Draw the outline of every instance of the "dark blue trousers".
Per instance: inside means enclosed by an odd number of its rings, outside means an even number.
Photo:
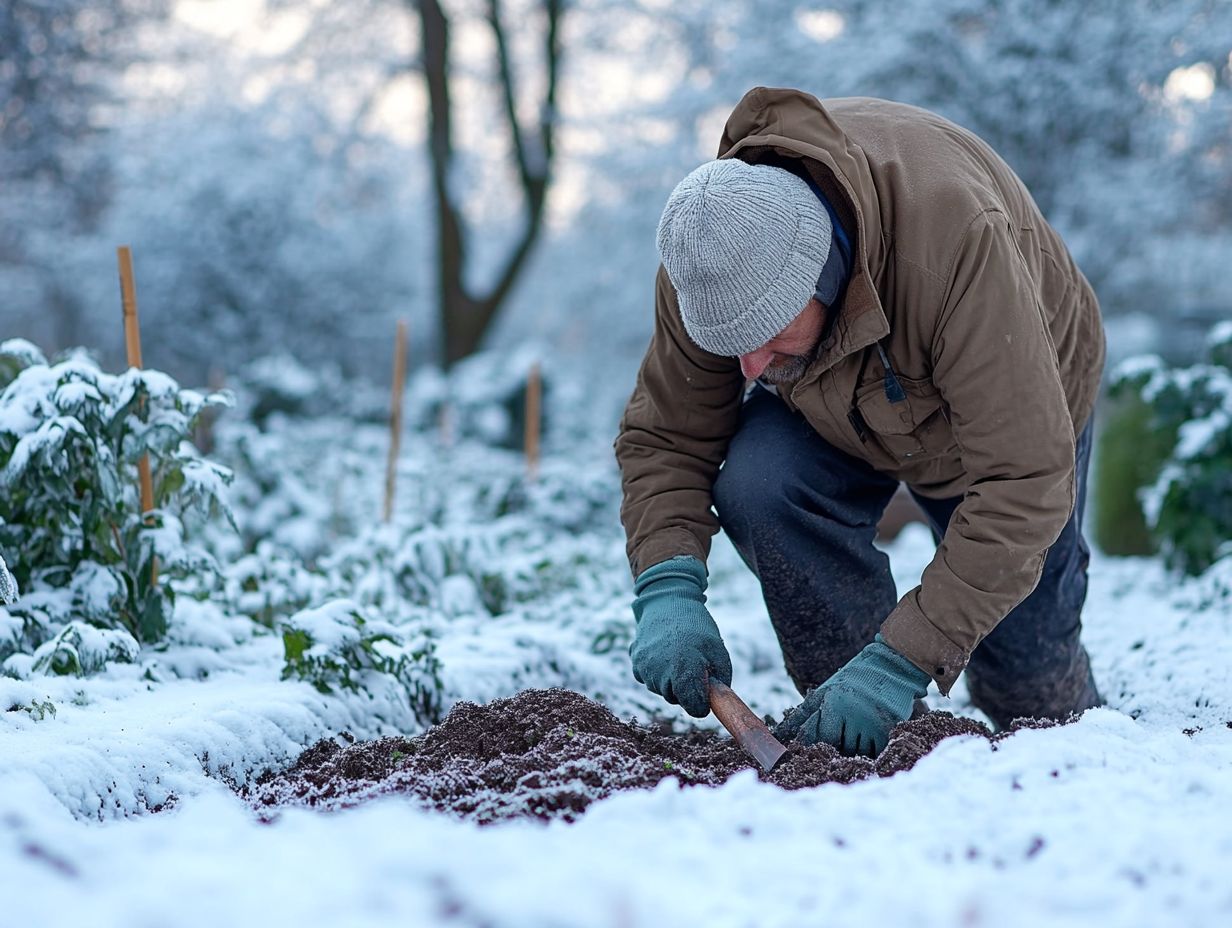
[[[898,600],[887,556],[874,546],[878,522],[899,482],[825,442],[803,418],[766,389],[756,386],[743,406],[741,422],[714,488],[714,502],[722,527],[760,583],[789,674],[801,694],[826,680],[870,641]],[[1039,586],[976,647],[965,673],[972,702],[1002,728],[1016,717],[1059,718],[1101,703],[1080,638],[1082,607],[1086,596],[1089,550],[1081,533],[1092,430],[1089,422],[1076,442],[1077,496],[1075,511],[1047,555]],[[939,540],[962,498],[930,499],[914,494]]]

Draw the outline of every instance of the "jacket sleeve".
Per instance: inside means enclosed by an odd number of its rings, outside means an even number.
[[[945,401],[970,484],[919,586],[906,594],[882,626],[883,639],[935,678],[946,694],[978,643],[1038,584],[1047,550],[1056,541],[1072,512],[1075,496],[1075,449],[1074,430],[1060,376],[1058,360],[1034,283],[1003,213],[989,209],[974,219],[955,255],[937,321],[932,349],[933,379]]]
[[[622,478],[621,519],[627,534],[627,552],[634,577],[646,568],[676,555],[692,555],[705,562],[718,521],[711,509],[713,484],[737,426],[744,380],[737,359],[715,355],[700,349],[689,339],[680,318],[675,292],[665,270],[660,267],[657,278],[654,334],[637,376],[636,386],[622,416],[614,447]]]

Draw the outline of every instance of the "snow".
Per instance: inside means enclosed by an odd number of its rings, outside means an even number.
[[[0,604],[7,605],[16,602],[20,595],[19,587],[2,555],[0,555]]]
[[[55,715],[10,710],[0,717],[0,884],[23,889],[4,893],[6,922],[16,925],[386,925],[390,924],[591,925],[791,925],[835,919],[845,924],[1216,925],[1231,917],[1232,798],[1232,603],[1218,576],[1178,582],[1155,561],[1095,557],[1085,634],[1109,706],[1065,728],[1020,732],[992,749],[980,739],[949,740],[911,771],[888,779],[788,793],[743,774],[718,789],[679,789],[671,779],[653,791],[621,794],[598,803],[575,825],[518,822],[485,828],[457,822],[393,798],[331,815],[288,809],[274,825],[261,825],[224,784],[288,760],[313,739],[345,729],[365,738],[381,733],[367,696],[343,692],[327,697],[305,683],[277,680],[282,653],[276,636],[203,602],[189,605],[167,650],[91,679],[0,679],[0,703],[55,705]],[[484,700],[529,686],[578,683],[626,716],[655,704],[628,674],[621,647],[604,654],[581,651],[561,625],[511,616],[455,620],[439,648],[448,692]],[[737,689],[757,711],[777,713],[793,701],[754,582],[722,540],[712,560],[712,605],[734,655]],[[931,553],[928,533],[916,526],[890,549],[899,586],[912,583]],[[932,693],[932,704],[972,713],[960,684],[949,702]],[[188,669],[196,661],[201,673],[172,679],[166,668]],[[628,607],[613,601],[610,619]],[[464,600],[459,583],[446,595]]]
[[[1222,345],[1225,343],[1232,343],[1232,320],[1225,320],[1216,324],[1208,334],[1207,343],[1208,347],[1214,347]]]
[[[1082,724],[1085,741],[1048,731],[1023,733],[995,753],[971,739],[948,743],[911,773],[886,780],[786,794],[742,774],[719,789],[678,790],[668,781],[653,792],[619,795],[600,804],[574,826],[513,824],[483,830],[419,812],[396,801],[381,801],[347,814],[324,817],[291,810],[273,827],[257,826],[222,789],[211,789],[183,810],[118,827],[84,829],[46,803],[28,782],[29,811],[10,818],[15,841],[33,845],[10,870],[33,900],[57,897],[57,918],[96,925],[126,924],[197,923],[385,925],[393,922],[521,925],[800,924],[844,912],[843,923],[914,924],[1078,924],[1202,924],[1232,903],[1224,868],[1230,837],[1218,826],[1194,830],[1184,843],[1194,865],[1182,875],[1175,871],[1177,830],[1231,799],[1228,779],[1203,775],[1182,735],[1170,744],[1144,748],[1130,721],[1105,710]],[[1160,747],[1177,753],[1167,766],[1182,773],[1182,783],[1142,782],[1141,770],[1160,768]],[[995,826],[980,812],[980,798],[995,806]],[[973,775],[956,788],[954,768],[973,768]],[[1059,776],[1039,765],[1041,755],[1050,757]]]
[[[39,673],[45,674],[62,673],[81,676],[100,671],[110,662],[133,663],[140,651],[140,643],[123,629],[101,629],[76,620],[68,624],[56,637],[46,642],[34,651],[28,675]]]
[[[78,406],[91,401],[97,402],[102,400],[102,396],[96,387],[91,383],[80,381],[69,381],[59,386],[55,392],[53,399],[56,406],[61,409],[72,410]]]
[[[46,359],[41,349],[28,340],[21,338],[11,338],[0,343],[0,356],[7,356],[17,359],[27,366],[46,363]]]
[[[360,635],[351,616],[360,609],[356,604],[348,600],[338,600],[316,609],[304,610],[292,617],[293,624],[307,633],[313,643],[307,653],[314,656],[323,656],[331,651],[358,643]]]
[[[77,419],[69,416],[57,416],[42,423],[35,431],[26,433],[19,439],[3,472],[3,479],[7,481],[17,481],[32,459],[38,457],[46,457],[53,461],[57,452],[61,450],[69,434],[74,434],[88,440],[88,433]],[[58,472],[63,472],[67,459],[53,467]]]
[[[216,455],[236,472],[230,491],[237,531],[217,520],[195,539],[220,567],[181,584],[166,641],[142,649],[79,623],[65,630],[86,675],[47,675],[47,649],[6,659],[0,691],[0,925],[292,925],[443,924],[636,926],[700,920],[715,925],[875,924],[1220,924],[1232,916],[1232,889],[1225,877],[1232,853],[1232,716],[1232,558],[1196,579],[1177,579],[1155,559],[1093,559],[1085,635],[1107,706],[1064,728],[1022,732],[991,747],[981,739],[949,740],[908,774],[788,794],[745,773],[718,789],[662,787],[600,800],[575,825],[516,822],[480,829],[393,797],[331,815],[293,809],[262,825],[228,787],[292,761],[307,744],[345,731],[360,739],[421,731],[427,699],[487,701],[531,687],[564,686],[602,701],[618,715],[692,721],[634,682],[628,667],[630,581],[616,509],[619,482],[609,448],[550,442],[536,481],[523,481],[521,455],[415,432],[399,465],[399,493],[391,523],[377,524],[388,435],[384,424],[273,415],[262,425],[219,419]],[[754,578],[721,536],[710,559],[709,602],[733,657],[736,691],[759,713],[777,716],[796,702]],[[110,580],[85,572],[77,590],[23,590],[22,606],[51,625],[106,607]],[[913,588],[934,550],[928,530],[911,525],[889,549],[898,589]],[[960,679],[950,700],[931,692],[931,705],[977,716]],[[283,634],[307,631],[300,663],[286,667]],[[0,609],[0,637],[20,641],[23,621]],[[204,462],[198,479],[220,490],[223,472]]]
[[[1196,457],[1205,452],[1208,446],[1221,435],[1226,434],[1232,427],[1232,412],[1226,409],[1217,409],[1205,418],[1187,421],[1180,426],[1177,445],[1173,453],[1176,459],[1183,461]],[[1225,395],[1232,410],[1232,390]]]

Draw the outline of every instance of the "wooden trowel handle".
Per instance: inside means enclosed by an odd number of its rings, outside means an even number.
[[[767,727],[730,688],[718,680],[711,678],[708,683],[708,693],[711,710],[745,752],[755,759],[768,773],[786,752],[786,748],[773,736]]]

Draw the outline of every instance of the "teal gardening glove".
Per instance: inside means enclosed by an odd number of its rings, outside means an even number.
[[[629,650],[635,679],[670,703],[680,705],[692,716],[700,718],[710,713],[706,679],[711,676],[730,686],[732,678],[732,665],[718,628],[705,606],[706,568],[699,559],[689,556],[678,556],[648,568],[636,578],[633,607],[637,628]]]
[[[774,734],[783,742],[795,739],[804,744],[829,743],[844,753],[875,757],[887,744],[890,730],[910,717],[915,699],[925,697],[931,676],[886,644],[879,633],[875,639],[824,683],[809,693],[804,702],[776,727]]]

